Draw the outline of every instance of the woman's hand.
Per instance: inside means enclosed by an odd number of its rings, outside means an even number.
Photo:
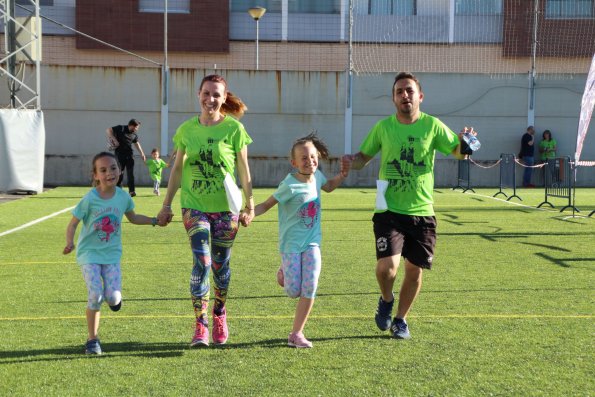
[[[242,226],[247,227],[249,226],[255,216],[255,214],[254,209],[247,208],[243,208],[245,209],[240,213],[239,218],[239,220]]]
[[[170,205],[168,206],[164,205],[161,209],[157,216],[158,224],[160,226],[165,226],[168,224],[172,221],[174,215]]]

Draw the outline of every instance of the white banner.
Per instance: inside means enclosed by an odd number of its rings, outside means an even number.
[[[576,149],[575,156],[575,160],[578,164],[580,157],[582,151],[583,145],[588,129],[595,104],[595,54],[594,54],[587,79],[581,105],[581,109],[578,128]]]
[[[15,192],[30,192],[41,193],[43,189],[45,149],[45,134],[43,112],[34,110],[6,109],[0,109],[0,191]]]

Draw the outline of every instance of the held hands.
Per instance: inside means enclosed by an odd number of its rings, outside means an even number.
[[[251,208],[245,207],[239,215],[239,221],[242,226],[247,227],[248,227],[254,218],[255,217],[255,213],[253,208]]]
[[[174,215],[172,210],[170,206],[166,206],[164,205],[161,209],[157,216],[157,224],[161,227],[167,226],[172,220]]]
[[[351,168],[351,165],[353,160],[353,156],[351,155],[345,155],[341,157],[340,172],[341,176],[345,178],[347,177]]]

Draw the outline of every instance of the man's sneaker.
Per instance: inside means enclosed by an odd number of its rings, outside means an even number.
[[[375,316],[375,320],[377,325],[380,330],[384,331],[388,330],[391,326],[391,319],[394,302],[394,294],[392,302],[386,302],[382,299],[382,295],[379,299],[379,301]]]
[[[284,274],[282,268],[280,267],[277,272],[276,276],[278,284],[282,287],[284,287]]]
[[[225,344],[228,338],[228,328],[226,320],[226,311],[224,308],[223,311],[220,315],[216,315],[213,310],[213,322],[212,335],[213,343],[219,345]]]
[[[198,320],[196,323],[196,327],[194,336],[191,342],[190,347],[200,347],[209,345],[209,332],[208,327]]]
[[[117,304],[112,306],[113,305],[109,305],[109,307],[112,311],[116,312],[120,310],[122,305],[122,300],[119,300],[121,301]]]
[[[89,355],[93,354],[96,355],[100,355],[103,353],[102,352],[99,339],[91,339],[86,342],[85,347],[85,354],[89,354]]]
[[[135,192],[131,192],[129,193],[131,197],[135,197],[136,195],[136,193]]]
[[[293,332],[289,334],[288,341],[288,346],[298,348],[311,348],[314,346],[313,345],[310,341],[306,339],[302,332],[295,333]]]
[[[404,319],[397,318],[395,317],[390,328],[391,329],[392,337],[398,339],[409,339],[411,338],[407,323]]]

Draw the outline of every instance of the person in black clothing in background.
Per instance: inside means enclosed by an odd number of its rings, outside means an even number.
[[[523,162],[525,166],[523,174],[523,187],[533,188],[535,185],[531,183],[532,172],[532,168],[535,162],[534,159],[534,151],[535,147],[534,142],[534,138],[535,130],[533,126],[529,126],[526,131],[523,135],[521,141],[521,147],[519,157]]]
[[[117,186],[121,188],[125,168],[127,173],[127,181],[129,192],[132,197],[136,196],[135,190],[134,173],[134,162],[132,145],[134,145],[141,155],[144,164],[146,157],[140,144],[137,133],[140,128],[141,123],[136,119],[131,119],[127,125],[117,125],[106,130],[108,142],[110,147],[115,149],[115,153],[120,167],[120,174]]]

